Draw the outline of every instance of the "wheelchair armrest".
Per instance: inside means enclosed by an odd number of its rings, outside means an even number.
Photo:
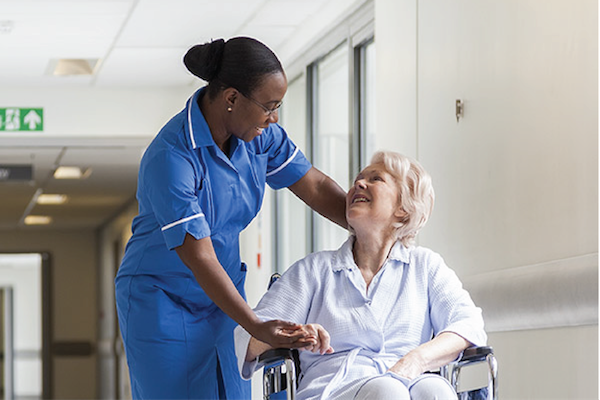
[[[299,352],[297,349],[279,348],[268,350],[261,354],[258,359],[258,367],[268,367],[272,364],[283,363],[287,360],[290,360],[294,364],[296,375],[295,373],[297,379],[300,374],[300,363]]]
[[[459,361],[461,362],[472,361],[481,361],[485,360],[488,355],[493,353],[493,348],[489,346],[473,346],[465,349],[461,358]]]
[[[272,349],[266,351],[259,356],[258,361],[259,365],[264,365],[278,360],[287,358],[294,359],[297,357],[294,353],[296,350],[284,348],[278,348]]]
[[[298,349],[277,348],[268,350],[261,354],[258,358],[258,367],[264,367],[263,384],[264,393],[272,394],[289,388],[293,392],[295,390],[300,374],[300,363]]]

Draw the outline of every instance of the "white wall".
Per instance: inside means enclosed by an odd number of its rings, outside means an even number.
[[[593,1],[460,1],[376,0],[377,85],[377,144],[418,158],[433,176],[437,202],[432,218],[420,236],[420,244],[440,252],[466,283],[479,304],[494,304],[483,311],[491,330],[490,339],[500,362],[500,391],[502,399],[598,398],[597,317],[598,186],[597,95],[597,3]],[[525,328],[517,325],[518,317],[498,325],[498,319],[512,312],[515,316],[539,313]],[[465,101],[465,115],[458,123],[453,112],[456,98]],[[587,317],[570,318],[579,307],[588,307]],[[510,291],[512,282],[523,287],[522,296]],[[492,279],[507,283],[491,291]],[[589,285],[574,285],[581,276],[588,279]],[[558,314],[548,311],[548,302]],[[545,276],[551,272],[562,279]]]
[[[90,87],[75,87],[68,89],[63,88],[59,90],[51,88],[23,89],[4,88],[0,93],[0,102],[8,107],[44,107],[44,131],[34,133],[24,132],[12,133],[3,131],[3,136],[51,137],[60,136],[82,137],[141,136],[154,137],[162,125],[183,108],[188,97],[196,87],[172,89],[141,89],[102,89]]]

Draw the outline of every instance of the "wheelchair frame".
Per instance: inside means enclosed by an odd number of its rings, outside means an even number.
[[[460,360],[444,366],[440,370],[440,374],[449,381],[457,393],[459,400],[497,400],[497,392],[498,382],[497,378],[498,368],[496,359],[493,352],[493,348],[488,346],[470,347],[464,351]],[[263,400],[295,400],[295,393],[300,369],[298,351],[291,349],[273,349],[265,352],[258,358],[259,365],[264,366],[263,381]],[[461,371],[466,367],[481,363],[487,363],[488,382],[487,386],[468,391],[458,392]]]

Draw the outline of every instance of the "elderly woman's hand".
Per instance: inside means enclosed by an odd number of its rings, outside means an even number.
[[[406,356],[402,357],[394,366],[390,368],[390,371],[395,373],[400,376],[411,380],[417,377],[422,374],[425,370],[423,366],[423,361],[417,352],[413,351],[414,352],[409,352]]]
[[[321,325],[317,324],[307,324],[303,325],[302,329],[305,333],[304,337],[299,339],[298,341],[306,344],[306,346],[300,347],[301,350],[305,350],[310,351],[314,353],[327,354],[333,353],[334,349],[330,345],[330,335]]]
[[[463,350],[470,346],[470,342],[458,335],[452,332],[443,332],[430,341],[419,346],[408,353],[397,362],[390,370],[392,372],[409,379],[413,379],[427,371],[431,371],[443,366],[456,359]]]

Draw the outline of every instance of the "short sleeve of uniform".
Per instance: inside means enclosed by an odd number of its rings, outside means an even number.
[[[183,244],[186,234],[190,234],[197,239],[210,236],[211,231],[205,215],[198,202],[198,190],[203,190],[203,177],[201,171],[196,171],[192,162],[179,152],[172,150],[165,149],[157,153],[146,162],[142,170],[142,181],[146,195],[146,199],[150,204],[163,235],[168,248],[173,249]]]
[[[269,128],[269,133],[262,144],[263,149],[268,155],[266,175],[266,181],[272,189],[277,189],[287,187],[295,183],[307,173],[312,166],[300,149],[295,145],[284,130],[278,124],[271,124]]]

